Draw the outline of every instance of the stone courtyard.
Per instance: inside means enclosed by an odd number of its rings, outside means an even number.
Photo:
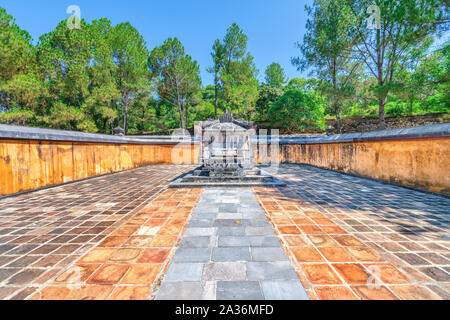
[[[239,299],[297,300],[304,299],[450,299],[450,199],[435,195],[302,165],[282,165],[278,168],[262,168],[288,185],[280,188],[210,188],[168,189],[169,183],[195,167],[191,166],[153,165],[7,198],[0,199],[0,299]]]

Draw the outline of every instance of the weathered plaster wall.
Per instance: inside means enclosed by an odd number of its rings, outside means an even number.
[[[318,167],[362,176],[384,181],[441,193],[450,194],[450,137],[415,139],[407,140],[392,140],[360,142],[311,144],[282,144],[280,150],[280,161],[286,163],[308,164]]]
[[[0,140],[0,196],[11,194],[74,181],[152,164],[168,164],[197,163],[198,155],[198,146],[187,144],[182,145],[170,144],[159,145],[155,144],[122,144],[91,142],[74,142],[30,140],[11,140]],[[177,155],[172,158],[172,154]]]

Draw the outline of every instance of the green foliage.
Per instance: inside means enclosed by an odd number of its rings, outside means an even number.
[[[201,87],[200,70],[197,61],[194,61],[191,56],[187,55],[183,46],[177,38],[169,38],[162,46],[154,48],[148,59],[148,64],[153,76],[156,77],[157,87],[159,97],[165,102],[177,106],[179,115],[181,128],[186,129],[186,119],[188,119],[188,107],[195,103],[196,94],[200,91]]]
[[[283,69],[280,64],[276,63],[272,63],[272,64],[268,66],[265,72],[265,82],[267,85],[279,88],[282,88],[284,84],[288,81],[288,79]]]
[[[311,130],[324,129],[325,127],[323,99],[319,96],[313,93],[306,93],[297,89],[290,89],[277,101],[269,108],[268,116],[271,122],[274,127],[281,128],[293,131],[298,131]]]
[[[280,88],[267,85],[264,85],[258,88],[258,99],[256,103],[255,114],[254,119],[258,121],[268,121],[268,113],[269,109],[273,103],[277,101],[283,94],[283,90]]]
[[[212,56],[214,64],[208,71],[215,74],[215,86],[214,101],[216,112],[219,108],[223,110],[228,110],[234,113],[238,117],[250,118],[254,112],[256,102],[258,98],[258,81],[256,78],[258,71],[254,63],[253,58],[247,51],[247,43],[248,39],[244,32],[235,24],[228,28],[222,43],[217,39],[213,46]]]

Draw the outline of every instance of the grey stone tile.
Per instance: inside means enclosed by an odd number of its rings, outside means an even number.
[[[202,280],[205,281],[215,281],[219,280],[228,281],[237,281],[246,279],[246,266],[245,262],[216,262],[212,263],[204,264]]]
[[[250,244],[248,237],[230,236],[219,236],[218,239],[218,246],[221,247],[248,247]]]
[[[298,277],[294,269],[289,261],[274,261],[270,262],[248,262],[246,266],[247,268],[247,278],[250,280],[298,280]]]
[[[310,300],[306,292],[302,286],[299,280],[285,280],[283,281],[262,281],[261,284],[263,291],[265,300]]]
[[[237,204],[230,204],[226,203],[228,204],[219,204],[219,212],[226,213],[238,213],[238,209],[239,205]]]
[[[238,220],[242,220],[243,216],[241,213],[229,213],[219,212],[217,215],[216,219],[229,219]]]
[[[213,224],[214,227],[232,227],[243,228],[242,224],[242,220],[224,219],[216,219]]]
[[[202,283],[203,285],[202,300],[209,300],[211,301],[216,300],[217,282],[215,281],[207,281]]]
[[[179,247],[184,248],[207,248],[211,246],[211,238],[210,236],[196,237],[189,237],[183,236],[183,237],[180,243]]]
[[[260,286],[259,282],[253,281],[241,281],[243,282],[230,281],[224,282],[220,280],[217,284],[217,292],[216,296],[217,300],[263,300],[263,295]]]
[[[272,228],[266,227],[246,227],[245,230],[246,235],[249,236],[266,236],[271,235],[269,236],[275,235],[275,234]]]
[[[248,238],[250,242],[250,246],[255,247],[280,247],[281,245],[280,241],[279,240],[276,236],[250,236]]]
[[[172,263],[169,268],[163,280],[172,281],[201,281],[203,266],[203,264],[199,263]]]
[[[267,219],[268,218],[263,217],[263,219],[243,219],[242,222],[244,226],[249,227],[261,227],[272,228],[272,226]]]
[[[202,287],[200,282],[183,282],[163,281],[163,282],[156,296],[156,300],[200,300],[202,297]]]
[[[220,236],[245,236],[245,230],[244,228],[230,227],[217,227],[217,235]]]
[[[286,254],[280,244],[280,247],[251,247],[252,259],[254,261],[259,261],[263,262],[268,261],[266,262],[273,261],[288,261],[288,258]]]
[[[214,219],[192,219],[189,223],[189,227],[194,228],[209,228],[213,227],[213,225]]]
[[[212,260],[217,262],[248,261],[250,260],[250,248],[248,247],[234,247],[232,248],[214,248],[213,251]]]
[[[202,212],[195,211],[194,213],[194,217],[197,219],[215,219],[217,215],[217,212],[210,211],[206,211]]]
[[[209,262],[211,257],[211,248],[178,248],[173,258],[174,263],[175,262]]]
[[[216,229],[214,228],[196,228],[188,226],[188,228],[186,228],[184,235],[186,237],[191,237],[195,236],[199,237],[204,236],[210,236],[215,235],[216,231]]]

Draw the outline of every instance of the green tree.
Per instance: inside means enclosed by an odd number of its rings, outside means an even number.
[[[255,112],[255,120],[260,121],[268,121],[268,112],[272,104],[278,100],[283,94],[283,90],[280,88],[267,85],[259,86],[258,93],[258,99],[256,103]]]
[[[353,90],[353,84],[358,78],[357,72],[360,65],[359,61],[355,60],[352,53],[353,39],[349,31],[348,26],[354,23],[352,14],[350,9],[339,0],[316,0],[311,7],[306,7],[309,17],[306,26],[306,33],[304,37],[303,43],[298,45],[302,53],[301,57],[292,59],[292,63],[297,66],[299,70],[304,71],[308,69],[312,69],[311,74],[322,80],[322,92],[326,94],[332,105],[336,116],[337,132],[341,133],[340,108],[343,100],[346,99]]]
[[[223,107],[239,116],[250,118],[254,110],[258,94],[258,81],[256,78],[258,71],[254,63],[253,58],[247,50],[247,44],[248,38],[240,28],[234,23],[227,31],[223,41],[224,55],[223,67],[220,73],[220,78],[222,90],[222,103]]]
[[[143,38],[136,29],[128,22],[119,24],[114,27],[112,39],[112,50],[113,58],[117,66],[117,70],[115,78],[121,97],[120,103],[122,108],[123,127],[126,133],[128,128],[127,119],[130,105],[132,105],[135,95],[141,90],[145,89],[149,86],[150,76],[147,65],[148,51],[146,47],[146,43]]]
[[[325,128],[324,114],[323,99],[319,96],[312,93],[306,93],[298,89],[290,89],[277,101],[271,105],[268,114],[272,124],[275,127],[286,129],[290,131],[294,131],[311,129],[316,130]]]
[[[188,108],[196,98],[196,94],[201,88],[200,70],[196,61],[186,54],[183,46],[177,38],[168,38],[162,46],[154,48],[151,53],[148,62],[152,75],[156,77],[156,87],[160,98],[169,103],[177,106],[179,115],[180,123],[182,129],[186,129],[186,119],[188,119]]]
[[[288,79],[283,69],[280,64],[274,62],[267,67],[265,71],[265,84],[275,87],[280,88],[282,88],[284,84],[288,81]]]
[[[213,61],[213,66],[206,70],[214,75],[214,100],[215,118],[218,119],[219,97],[221,90],[220,73],[224,65],[224,58],[225,52],[224,47],[218,38],[214,43],[211,54]]]
[[[421,1],[407,0],[398,1],[392,0],[346,0],[346,4],[352,11],[356,19],[356,23],[350,26],[351,32],[356,40],[354,48],[358,54],[359,58],[365,65],[370,74],[378,81],[374,89],[378,99],[380,128],[385,128],[385,107],[389,93],[397,84],[398,78],[402,71],[411,67],[418,59],[422,58],[425,51],[431,44],[431,36],[435,33],[442,22],[449,21],[446,17],[447,6],[443,0],[425,0]],[[380,22],[375,30],[369,27],[367,10],[375,4],[379,9],[380,15]]]

